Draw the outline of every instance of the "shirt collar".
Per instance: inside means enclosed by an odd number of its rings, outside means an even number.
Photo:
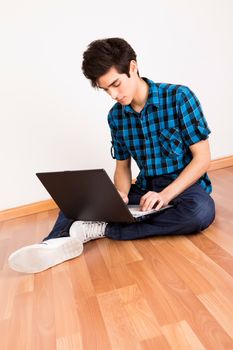
[[[141,78],[149,85],[149,87],[148,98],[145,106],[148,105],[154,105],[157,107],[159,107],[159,90],[157,86],[153,81],[148,79],[144,77]],[[125,111],[126,112],[131,113],[135,113],[135,112],[131,106],[132,105],[127,105],[123,107]]]

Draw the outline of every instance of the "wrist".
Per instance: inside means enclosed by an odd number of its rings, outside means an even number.
[[[162,196],[164,200],[164,203],[165,205],[169,204],[170,201],[175,198],[176,195],[173,192],[171,188],[167,187],[162,191],[160,193]]]
[[[119,190],[118,191],[118,192],[125,203],[128,204],[129,201],[128,196],[126,193]]]

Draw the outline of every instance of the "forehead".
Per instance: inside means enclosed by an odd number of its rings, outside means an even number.
[[[108,72],[101,76],[97,81],[98,86],[104,88],[108,86],[113,82],[118,79],[125,75],[126,74],[120,73],[119,73],[115,67],[111,67],[108,71]]]

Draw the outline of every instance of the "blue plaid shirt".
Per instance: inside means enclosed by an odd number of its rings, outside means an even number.
[[[149,86],[149,92],[147,101],[142,111],[138,113],[132,109],[130,105],[122,106],[119,102],[113,106],[108,115],[108,122],[110,127],[112,139],[112,155],[114,159],[121,160],[127,159],[131,156],[136,162],[140,170],[136,184],[143,189],[149,189],[147,179],[159,175],[169,174],[175,179],[193,158],[189,146],[207,138],[210,132],[199,102],[197,98],[194,94],[188,87],[180,85],[161,83],[155,83],[149,79],[143,78]],[[198,181],[204,190],[210,193],[212,189],[208,175],[204,174]]]

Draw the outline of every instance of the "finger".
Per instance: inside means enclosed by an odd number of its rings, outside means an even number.
[[[159,200],[159,204],[158,202],[156,206],[155,205],[155,210],[159,210],[163,207],[164,203],[162,200],[160,202]]]
[[[142,210],[144,211],[151,210],[156,202],[158,201],[158,199],[151,196],[151,197],[148,198],[144,204],[143,208]]]
[[[149,191],[140,198],[143,200],[144,200],[148,198],[153,192]]]
[[[151,195],[152,197],[151,193],[148,193],[142,197],[140,201],[140,206],[141,210],[142,210],[148,207],[148,204],[151,199]]]
[[[145,210],[151,210],[153,209],[158,210],[162,208],[164,204],[164,200],[163,202],[162,198],[158,197],[159,198],[153,198],[149,203],[149,201],[145,204],[148,204],[144,206]]]
[[[140,202],[139,205],[140,203],[140,208],[142,208],[143,207],[145,202],[150,195],[150,192],[148,192],[140,198]]]

